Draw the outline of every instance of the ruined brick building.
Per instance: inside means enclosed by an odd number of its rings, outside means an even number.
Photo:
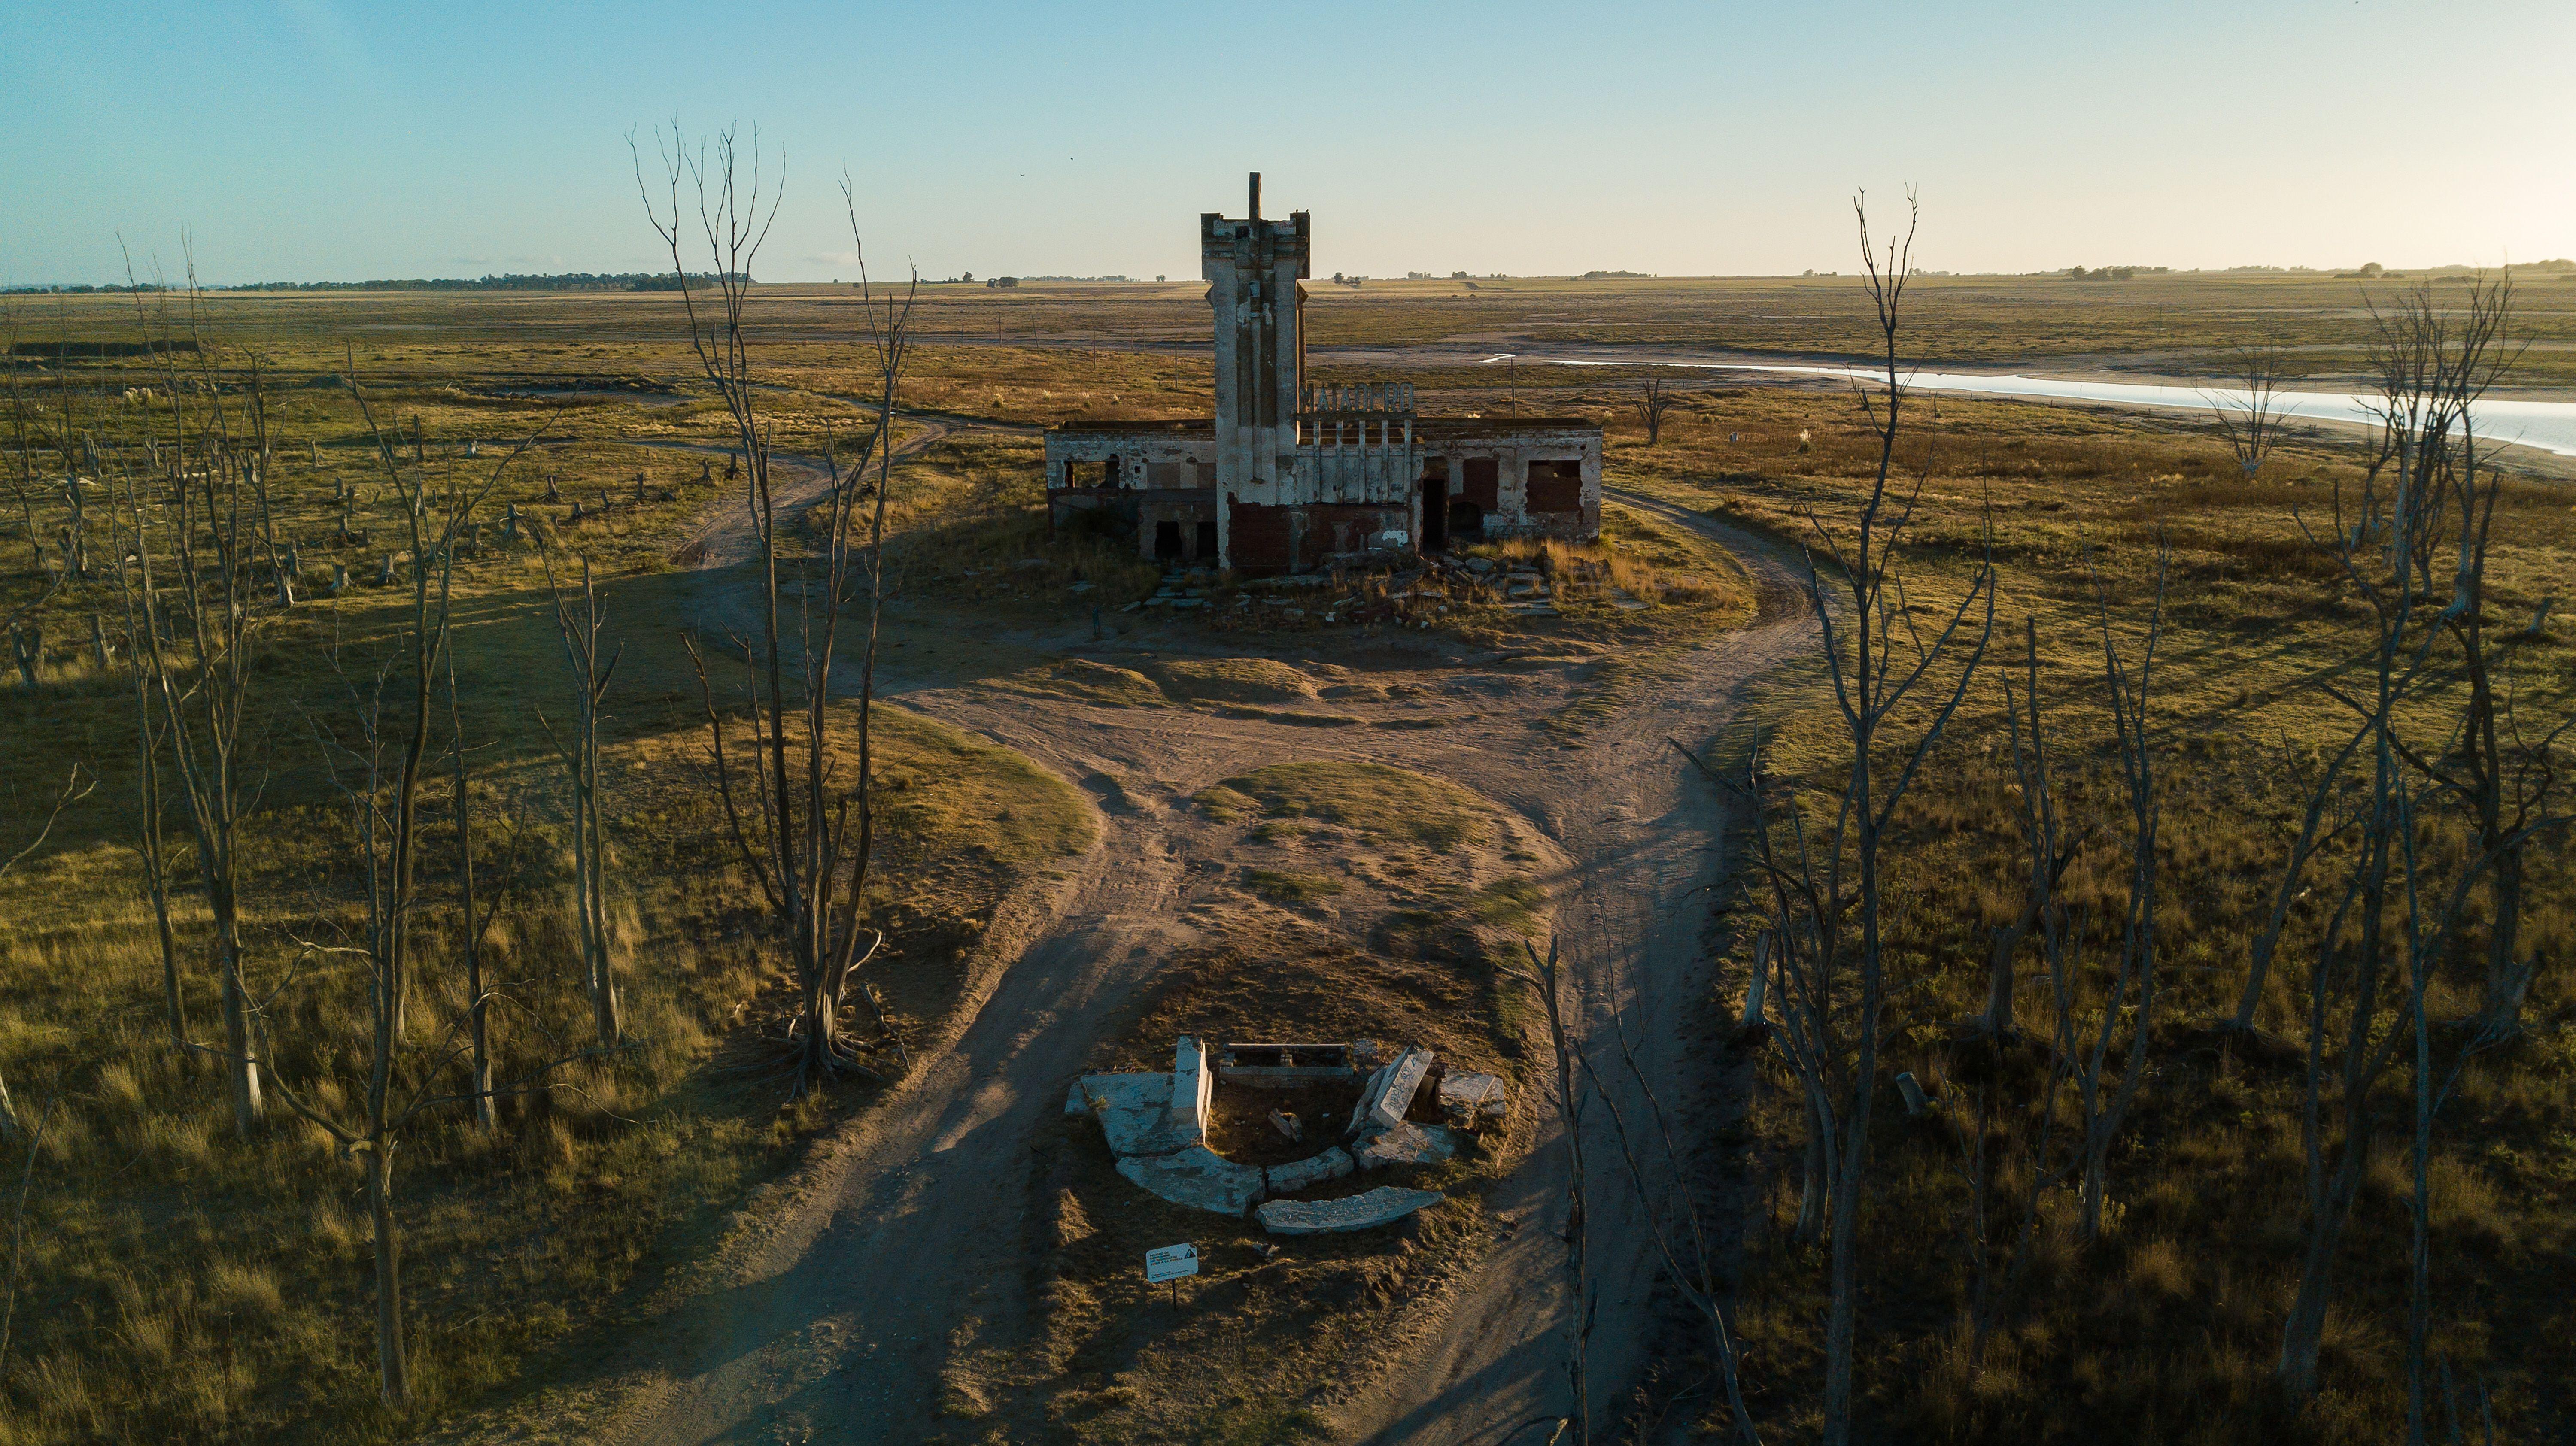
[[[1416,414],[1412,384],[1316,385],[1306,381],[1305,299],[1310,256],[1309,215],[1263,220],[1255,173],[1247,218],[1201,217],[1202,260],[1214,322],[1214,416],[1059,426],[1046,433],[1045,463],[1051,522],[1064,526],[1083,517],[1133,532],[1140,554],[1168,563],[1226,567],[1257,574],[1309,571],[1364,552],[1442,550],[1454,543],[1537,535],[1589,540],[1599,532],[1603,438],[1600,426],[1581,418],[1436,418]]]

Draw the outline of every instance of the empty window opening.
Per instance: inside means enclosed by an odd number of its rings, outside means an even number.
[[[1176,521],[1160,521],[1155,526],[1154,554],[1157,560],[1167,562],[1178,562],[1183,555],[1181,524]]]
[[[1533,461],[1528,466],[1526,485],[1526,509],[1532,513],[1548,512],[1555,513],[1581,512],[1582,466],[1581,461]]]

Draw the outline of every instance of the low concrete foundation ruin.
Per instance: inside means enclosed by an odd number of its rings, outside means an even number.
[[[1084,1074],[1069,1088],[1064,1111],[1097,1119],[1124,1178],[1168,1202],[1239,1218],[1258,1205],[1264,1227],[1282,1235],[1364,1229],[1391,1222],[1442,1198],[1437,1192],[1380,1187],[1348,1200],[1305,1202],[1269,1199],[1335,1181],[1362,1169],[1437,1163],[1455,1156],[1458,1134],[1444,1125],[1413,1123],[1406,1118],[1426,1081],[1432,1084],[1445,1112],[1469,1125],[1501,1114],[1503,1082],[1491,1075],[1458,1074],[1455,1098],[1436,1056],[1423,1050],[1390,1050],[1369,1040],[1346,1044],[1265,1043],[1223,1045],[1213,1055],[1193,1037],[1178,1039],[1171,1072]],[[1368,1071],[1343,1144],[1329,1145],[1310,1157],[1266,1168],[1228,1160],[1207,1145],[1216,1083],[1279,1090],[1357,1076]]]

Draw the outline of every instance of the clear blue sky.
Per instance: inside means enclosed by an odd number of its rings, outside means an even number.
[[[1244,171],[1264,171],[1266,210],[1312,210],[1320,271],[1761,273],[1849,268],[1851,189],[1894,202],[1908,180],[1925,196],[1921,265],[1966,271],[2104,264],[2490,264],[2576,254],[2576,4],[2568,0],[2246,0],[2142,6],[2098,3],[1422,4],[1238,4],[554,5],[303,0],[94,5],[8,0],[0,8],[0,282],[107,281],[121,275],[116,236],[175,270],[184,226],[210,283],[656,267],[623,139],[631,126],[752,124],[789,154],[787,206],[757,270],[764,279],[823,279],[851,271],[837,182],[848,165],[873,261],[915,260],[925,273],[1194,274],[1196,214],[1240,208]]]

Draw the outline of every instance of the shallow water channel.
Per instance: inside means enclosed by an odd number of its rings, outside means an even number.
[[[2219,407],[2241,408],[2249,398],[2243,389],[2202,385],[2176,379],[2139,383],[2073,381],[2020,375],[1917,371],[1908,375],[1906,385],[1919,390],[1964,392],[2013,397],[2209,411]],[[2528,445],[2561,456],[2576,457],[2576,402],[2487,398],[2472,405],[2472,417],[2478,436],[2487,443]],[[2308,420],[2377,427],[2376,397],[2346,393],[2287,391],[2274,394],[2278,414]],[[1636,362],[1551,357],[1521,353],[1517,360],[1569,366],[1653,365],[1838,378],[1870,383],[1882,375],[1863,369],[1839,366],[1666,361]],[[1500,353],[1485,360],[1489,364],[1513,359]]]

